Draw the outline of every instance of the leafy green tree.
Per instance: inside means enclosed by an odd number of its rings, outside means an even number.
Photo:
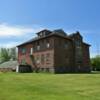
[[[2,62],[9,61],[11,57],[10,57],[9,53],[9,49],[3,48],[1,48],[0,51],[0,62]]]
[[[6,48],[1,48],[0,51],[0,63],[2,63],[6,61],[12,60],[16,60],[17,58],[17,53],[16,48],[8,48],[10,49]]]
[[[92,67],[93,70],[97,70],[100,71],[100,55],[97,56],[91,59],[91,63]]]

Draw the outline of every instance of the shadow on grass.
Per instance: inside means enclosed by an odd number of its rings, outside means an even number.
[[[90,72],[73,72],[61,73],[53,73],[56,74],[100,74],[100,71],[92,71]]]

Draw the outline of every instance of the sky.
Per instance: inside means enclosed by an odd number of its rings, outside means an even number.
[[[91,45],[90,50],[90,56],[92,57],[98,54],[100,54],[100,0],[0,0],[0,47],[12,47],[24,42],[36,36],[35,33],[43,29],[47,29],[51,30],[58,29],[62,29],[68,34],[70,34],[74,32],[79,31],[83,37],[83,40]]]

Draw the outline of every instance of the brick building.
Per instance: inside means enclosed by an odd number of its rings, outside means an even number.
[[[48,30],[45,29],[37,33],[37,37],[34,38],[22,44],[17,46],[18,48],[18,63],[22,65],[27,64],[32,66],[33,71],[47,71],[57,73],[77,72],[89,72],[91,71],[90,64],[90,60],[89,49],[90,45],[84,42],[83,43],[83,38],[80,34],[79,32],[74,33],[70,35],[67,35],[64,31],[60,29],[52,31]]]

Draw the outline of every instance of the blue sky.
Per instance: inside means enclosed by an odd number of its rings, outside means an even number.
[[[70,33],[72,33],[76,31],[80,31],[80,32],[84,38],[84,41],[90,43],[91,45],[90,52],[91,50],[91,57],[96,55],[96,54],[100,53],[99,48],[100,50],[100,0],[0,0],[0,47],[9,47],[14,46],[23,42],[24,41],[28,40],[35,36],[35,32],[45,28],[52,30],[61,28],[69,34]]]

